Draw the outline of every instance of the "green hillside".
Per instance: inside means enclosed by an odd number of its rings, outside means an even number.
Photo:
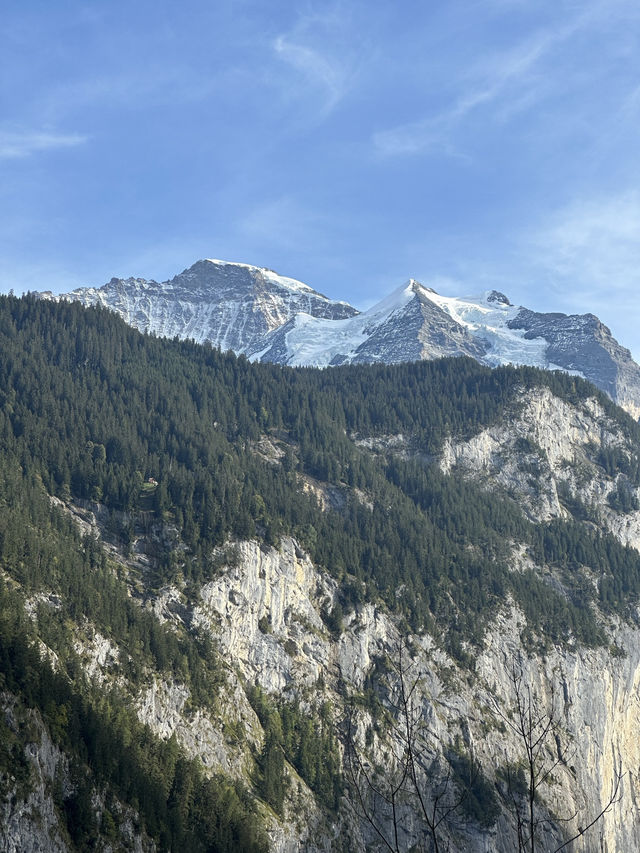
[[[510,596],[527,616],[529,634],[553,643],[606,644],[601,613],[630,618],[640,596],[640,555],[594,528],[576,509],[573,520],[536,526],[508,494],[490,494],[460,477],[443,475],[432,461],[448,435],[468,438],[514,411],[520,391],[544,385],[569,402],[595,395],[623,434],[640,446],[640,428],[591,386],[575,378],[526,368],[489,370],[466,358],[398,365],[295,370],[260,364],[193,344],[139,335],[109,312],[27,298],[0,298],[0,685],[19,702],[23,714],[35,708],[56,743],[70,756],[75,793],[57,798],[74,849],[87,850],[91,838],[117,837],[117,820],[107,806],[97,826],[90,791],[99,790],[138,813],[141,829],[164,850],[264,850],[260,799],[277,809],[279,787],[265,781],[266,763],[281,753],[311,785],[315,779],[327,809],[338,806],[338,772],[321,776],[300,744],[309,723],[295,703],[271,707],[256,694],[252,699],[265,730],[276,732],[273,755],[256,756],[256,776],[245,784],[209,777],[171,741],[163,742],[140,724],[121,689],[100,690],[85,677],[73,644],[75,626],[89,623],[126,651],[119,674],[134,687],[151,672],[166,673],[188,685],[193,705],[208,707],[225,691],[225,669],[208,637],[185,626],[169,627],[142,605],[153,590],[177,582],[195,602],[201,585],[221,570],[215,554],[230,541],[256,538],[271,546],[289,534],[341,584],[339,602],[325,614],[326,625],[338,636],[346,613],[368,600],[398,613],[412,630],[428,630],[457,661],[470,668],[488,623]],[[171,535],[147,540],[147,571],[130,573],[89,534],[81,532],[63,507],[90,501],[101,505],[112,547],[127,558],[136,529],[160,523]],[[563,585],[549,583],[532,570],[514,573],[509,561],[514,543],[520,543],[537,563],[563,571]],[[0,759],[1,784],[6,786],[20,759],[20,728],[6,728]],[[640,483],[639,458],[608,453],[602,467]],[[313,742],[309,728],[308,749],[332,751],[332,733]],[[388,437],[402,435],[406,454],[391,453]],[[598,584],[585,581],[584,566],[598,572]],[[40,652],[43,644],[56,655],[55,664]]]

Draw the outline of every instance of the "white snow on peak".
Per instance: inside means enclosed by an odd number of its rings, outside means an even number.
[[[485,357],[485,361],[492,366],[508,364],[521,365],[529,365],[544,368],[549,368],[546,352],[548,344],[544,338],[526,339],[524,329],[510,329],[508,323],[516,317],[521,308],[504,302],[495,298],[495,291],[486,291],[477,297],[454,297],[442,296],[434,291],[425,289],[425,295],[475,337],[488,343],[490,348]]]
[[[367,316],[371,318],[378,317],[385,315],[389,316],[395,311],[403,308],[414,298],[416,285],[422,287],[419,283],[412,279],[410,279],[387,296],[367,310],[362,316]]]
[[[524,329],[510,329],[509,324],[522,309],[511,304],[503,294],[490,290],[475,296],[463,297],[445,296],[411,278],[366,311],[339,320],[315,316],[318,298],[329,304],[349,305],[328,299],[303,282],[251,264],[204,258],[170,281],[160,283],[133,278],[124,280],[114,279],[103,288],[81,288],[61,298],[80,299],[87,304],[97,302],[118,311],[130,324],[169,337],[177,335],[211,343],[221,348],[250,353],[253,361],[267,356],[276,339],[265,339],[260,352],[250,350],[268,332],[280,332],[277,340],[278,358],[293,366],[324,366],[356,358],[360,347],[396,314],[398,322],[398,334],[402,335],[402,315],[414,299],[430,302],[488,348],[482,361],[492,366],[504,364],[524,364],[553,369],[547,358],[548,342],[542,337],[527,340]],[[192,280],[208,282],[207,265],[212,265],[212,279],[227,281],[231,289],[223,300],[193,301],[180,290]],[[251,310],[242,295],[247,281],[233,272],[244,270],[267,287],[257,289]],[[238,295],[233,294],[237,281]]]
[[[339,320],[331,320],[315,317],[302,313],[296,314],[285,334],[286,348],[289,355],[287,363],[292,366],[306,366],[325,367],[330,365],[337,355],[349,361],[374,330],[395,313],[402,310],[415,296],[415,288],[418,283],[413,280],[409,280],[385,298],[367,310],[352,317]],[[251,360],[260,360],[269,349],[252,354]]]
[[[254,360],[265,358],[296,366],[325,366],[353,361],[381,361],[436,357],[441,354],[467,353],[492,367],[503,364],[528,365],[549,369],[559,369],[547,356],[563,360],[562,347],[571,347],[591,322],[592,316],[565,318],[569,325],[545,324],[543,315],[527,311],[522,318],[539,338],[528,338],[526,330],[509,327],[524,309],[511,304],[505,295],[493,290],[466,297],[445,296],[411,278],[362,314],[346,302],[329,299],[300,281],[251,264],[208,258],[199,261],[170,280],[160,283],[137,278],[113,279],[101,288],[82,288],[50,298],[82,301],[86,305],[99,303],[119,313],[131,326],[163,336],[186,338],[242,353]],[[590,378],[602,371],[587,360],[584,369]],[[567,358],[568,368],[578,366]]]
[[[287,363],[293,366],[329,366],[337,355],[348,361],[354,357],[357,350],[377,328],[398,312],[402,312],[414,298],[428,299],[438,308],[446,313],[472,336],[489,346],[484,361],[491,366],[508,364],[533,366],[553,369],[546,356],[548,343],[544,338],[526,339],[524,329],[512,329],[507,325],[522,310],[494,291],[486,291],[476,297],[445,297],[414,279],[410,279],[388,296],[361,314],[342,320],[328,320],[297,313],[283,336],[287,354]],[[268,352],[268,348],[252,355],[252,360],[258,360]]]
[[[273,270],[266,268],[244,263],[227,261],[219,259],[205,258],[204,262],[213,264],[217,266],[222,266],[247,269],[252,272],[261,274],[262,277],[268,281],[284,288],[308,293],[313,292],[313,288],[298,280],[288,277],[280,275]],[[327,299],[321,293],[317,295]]]

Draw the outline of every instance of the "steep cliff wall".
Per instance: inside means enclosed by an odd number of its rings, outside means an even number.
[[[481,432],[468,441],[457,441],[453,436],[445,442],[441,458],[441,469],[448,474],[457,469],[489,488],[502,490],[513,495],[534,521],[571,517],[571,503],[577,501],[599,526],[611,532],[625,545],[640,549],[640,510],[617,511],[610,505],[610,497],[622,483],[636,503],[640,494],[640,488],[621,474],[607,473],[600,461],[600,452],[616,448],[624,459],[638,452],[606,415],[596,400],[587,398],[580,406],[571,405],[555,396],[547,389],[536,389],[521,395],[515,416]]]
[[[612,655],[608,649],[554,650],[543,657],[527,655],[521,642],[524,617],[506,604],[487,634],[473,672],[458,667],[429,636],[403,638],[414,649],[410,672],[418,676],[415,704],[421,710],[430,760],[442,755],[458,740],[482,765],[489,780],[500,783],[500,771],[522,759],[524,745],[506,728],[497,708],[506,713],[515,701],[512,673],[514,664],[519,667],[540,711],[556,713],[558,742],[552,739],[545,747],[551,759],[560,758],[552,783],[544,788],[541,806],[560,819],[576,814],[575,820],[556,824],[547,834],[546,851],[596,816],[610,798],[617,771],[625,773],[618,801],[575,850],[632,851],[640,848],[640,824],[637,819],[638,782],[635,771],[640,762],[639,727],[640,632],[624,625],[612,630],[621,654]],[[331,606],[336,583],[318,572],[292,539],[284,539],[279,550],[259,546],[256,542],[239,543],[240,562],[205,587],[193,618],[216,635],[227,661],[246,684],[258,683],[272,695],[300,696],[306,702],[331,701],[337,727],[345,717],[352,697],[361,695],[365,682],[381,659],[391,664],[381,681],[391,696],[399,684],[394,666],[402,636],[395,621],[381,608],[369,603],[348,615],[339,638],[332,636],[322,621],[321,612]],[[347,834],[353,845],[373,840],[367,826],[347,807],[332,827],[307,797],[308,816],[321,843],[307,835],[273,834],[274,850],[325,850],[332,834]],[[508,852],[514,849],[514,821],[504,801],[500,818],[490,829],[457,820],[445,833],[456,850]],[[366,710],[356,714],[356,740],[375,762],[392,771],[400,734],[394,725],[375,734],[365,749],[364,730],[375,725],[375,716]],[[427,830],[415,816],[404,818],[404,832],[416,840]],[[214,766],[221,759],[213,746],[210,753],[193,750]],[[230,704],[242,705],[242,697],[237,694]],[[163,722],[172,715],[162,712]]]

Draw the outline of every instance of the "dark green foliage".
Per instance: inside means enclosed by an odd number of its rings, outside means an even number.
[[[92,839],[95,839],[98,829],[97,821],[94,809],[92,805],[92,798],[93,788],[90,774],[80,767],[76,766],[71,775],[72,790],[62,802],[62,813],[67,830],[74,845],[79,850],[90,849]]]
[[[260,776],[259,783],[259,790],[262,797],[274,810],[278,815],[282,816],[285,792],[284,757],[281,732],[274,721],[265,729],[265,743],[259,761]]]
[[[26,721],[20,720],[18,726],[10,726],[4,715],[0,713],[0,802],[5,799],[8,794],[15,790],[17,796],[25,797],[30,788],[31,778],[31,769],[25,754],[24,748]],[[2,678],[0,674],[0,686],[2,683]]]
[[[577,497],[572,493],[570,488],[566,482],[560,481],[557,485],[557,490],[558,498],[564,508],[570,512],[574,519],[581,521],[596,521],[597,515],[591,508],[587,506]]]
[[[334,639],[339,638],[341,631],[342,633],[344,615],[342,606],[338,600],[329,611],[325,606],[321,611],[321,618]]]
[[[612,535],[601,535],[576,523],[564,523],[556,521],[536,531],[532,552],[535,560],[561,566],[570,573],[585,565],[598,577],[598,602],[605,611],[620,613],[629,619],[640,596],[640,554],[633,548],[622,546]]]
[[[114,513],[125,511],[140,524],[150,519],[175,525],[188,551],[155,545],[153,577],[145,580],[159,586],[181,574],[195,595],[199,584],[225,568],[210,553],[229,538],[262,535],[267,544],[277,545],[283,532],[297,536],[316,562],[350,585],[339,604],[345,613],[362,601],[379,599],[405,615],[410,628],[435,630],[458,660],[469,661],[465,643],[480,643],[487,618],[510,592],[522,606],[536,631],[552,624],[554,640],[572,636],[593,641],[597,633],[584,588],[578,579],[565,579],[565,593],[543,582],[531,587],[512,574],[506,559],[512,542],[537,546],[541,534],[511,501],[492,496],[456,477],[445,477],[432,465],[359,450],[351,437],[402,433],[422,456],[437,452],[445,435],[468,437],[499,419],[513,404],[515,391],[545,385],[562,398],[577,402],[587,393],[595,396],[626,437],[640,441],[640,427],[594,388],[574,377],[527,368],[489,370],[466,358],[398,365],[352,366],[326,370],[289,370],[220,353],[210,348],[141,336],[108,312],[35,300],[0,299],[0,453],[33,482],[40,478],[46,492],[68,498],[99,499]],[[329,482],[340,497],[339,510],[321,511],[313,495],[300,493],[298,473]],[[140,647],[162,668],[180,666],[167,636],[152,637],[152,619]],[[266,429],[286,442],[285,463],[278,467],[263,460],[251,447]],[[639,591],[611,566],[602,563],[607,607],[622,605],[617,586],[627,586],[632,597]],[[33,588],[43,587],[44,562],[17,559],[11,566],[17,580]],[[609,448],[601,462],[637,479],[637,458]],[[128,630],[132,605],[114,606],[112,615],[86,614],[99,621],[118,620]],[[123,525],[113,514],[115,531],[126,548],[133,535],[133,521]],[[87,542],[87,577],[93,577],[99,550]],[[333,632],[339,630],[339,611],[327,613]],[[110,580],[103,573],[96,578],[111,599]],[[575,518],[588,518],[588,510],[573,501]],[[15,551],[20,535],[7,530]]]
[[[485,776],[480,765],[463,752],[457,751],[451,753],[448,758],[453,772],[453,778],[459,795],[460,809],[466,816],[485,828],[492,827],[500,814],[500,807],[494,786]]]
[[[341,763],[329,706],[325,703],[311,714],[303,712],[298,702],[274,701],[256,685],[248,691],[248,697],[265,731],[265,743],[260,759],[260,789],[263,797],[280,815],[284,796],[284,758],[294,767],[301,777],[314,792],[321,803],[331,810],[337,809],[342,790]]]
[[[626,478],[620,476],[617,481],[615,489],[608,495],[608,504],[615,510],[622,513],[628,513],[636,511],[640,508],[636,490]]]
[[[50,503],[37,476],[27,479],[15,465],[8,465],[0,458],[0,566],[30,594],[55,590],[55,601],[38,607],[38,628],[43,640],[71,666],[73,662],[66,618],[79,622],[86,618],[107,636],[113,637],[125,654],[124,665],[129,675],[139,673],[145,665],[176,676],[189,685],[194,704],[209,705],[217,691],[222,677],[210,640],[176,633],[160,623],[153,614],[143,609],[129,595],[126,586],[107,563],[104,550],[95,539],[81,535],[70,519]]]
[[[640,485],[640,454],[632,454],[630,455],[617,446],[602,446],[597,456],[597,461],[610,476],[614,477],[621,473],[624,475],[636,486]]]
[[[91,800],[94,787],[106,785],[123,802],[132,805],[139,813],[145,831],[160,844],[160,850],[202,853],[234,853],[239,849],[264,853],[266,846],[250,801],[243,790],[221,779],[205,779],[197,762],[185,759],[174,741],[162,742],[140,723],[127,701],[115,692],[104,694],[72,683],[64,673],[54,672],[48,663],[40,658],[32,636],[32,629],[24,616],[19,596],[0,584],[0,684],[28,707],[39,711],[55,742],[73,759],[72,790],[60,802],[63,818],[77,849],[90,849],[98,831]],[[15,762],[14,776],[26,763],[14,754],[16,746],[9,737],[6,746]],[[0,759],[6,758],[0,747]]]

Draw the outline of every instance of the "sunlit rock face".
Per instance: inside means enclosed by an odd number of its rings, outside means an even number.
[[[161,283],[137,278],[113,279],[101,288],[80,288],[63,297],[90,305],[101,305],[117,312],[130,324],[141,331],[171,338],[192,339],[200,343],[207,342],[220,349],[243,353],[252,348],[255,342],[268,332],[279,327],[296,314],[302,312],[318,317],[340,319],[354,315],[357,310],[344,303],[331,301],[301,282],[278,275],[272,271],[248,265],[212,260],[201,260],[169,281]]]

